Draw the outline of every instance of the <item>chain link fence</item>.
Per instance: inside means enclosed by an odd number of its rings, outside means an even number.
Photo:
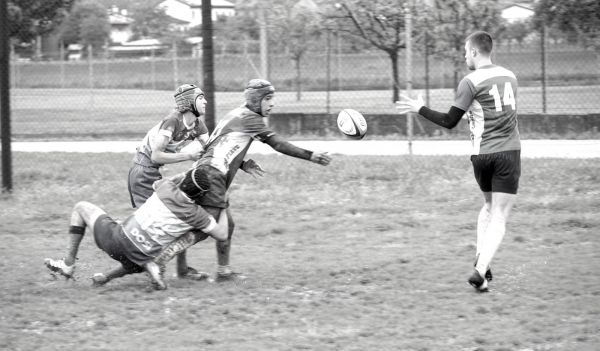
[[[181,83],[193,83],[201,85],[202,57],[180,56],[169,52],[162,57],[150,56],[133,59],[96,58],[92,55],[76,61],[31,61],[19,59],[14,55],[11,64],[11,82],[12,130],[15,139],[28,138],[93,137],[109,140],[141,135],[172,107],[172,90]],[[383,51],[346,52],[333,42],[330,48],[317,52],[307,52],[301,60],[299,71],[287,54],[273,54],[268,57],[269,77],[278,91],[275,115],[289,113],[333,114],[344,108],[354,108],[367,115],[384,115],[395,114],[391,88],[393,84],[390,59]],[[600,60],[593,51],[573,45],[548,45],[542,55],[539,43],[535,42],[521,46],[498,46],[493,61],[514,71],[519,80],[518,108],[520,114],[579,115],[600,114],[600,102],[597,91],[600,84]],[[216,50],[215,66],[217,118],[241,103],[244,85],[251,78],[260,77],[260,54],[247,52],[229,53],[225,50]],[[428,57],[428,65],[422,54],[415,52],[412,59],[412,88],[426,97],[430,106],[445,111],[452,103],[456,82],[452,63],[433,56]],[[400,73],[401,91],[405,86],[405,59],[401,53],[398,63]],[[462,66],[457,73],[459,78],[468,72]]]
[[[25,60],[13,52],[10,65],[11,105],[11,128],[13,141],[141,140],[146,132],[174,107],[173,92],[176,86],[185,83],[202,84],[202,54],[196,50],[171,49],[149,53],[137,58],[116,58],[104,52],[95,53],[84,49],[75,60],[68,60],[68,53],[63,53],[51,60]],[[268,58],[268,77],[277,89],[275,110],[271,118],[279,133],[293,140],[311,138],[342,139],[335,126],[335,117],[340,109],[351,108],[360,111],[368,118],[370,139],[407,139],[409,121],[398,115],[393,102],[392,85],[392,64],[389,56],[383,51],[358,49],[335,35],[321,50],[305,52],[298,67],[286,52],[271,52]],[[600,59],[597,53],[577,45],[548,43],[544,47],[538,38],[520,45],[496,45],[493,61],[514,71],[520,83],[517,99],[522,138],[584,139],[600,139],[600,101],[598,93],[600,82]],[[243,42],[222,46],[216,41],[215,59],[216,101],[216,120],[242,103],[244,86],[249,79],[261,77],[261,59],[258,42]],[[433,55],[426,57],[415,47],[411,61],[412,95],[423,94],[429,107],[446,112],[453,102],[456,80],[468,73],[463,63],[456,71],[452,63]],[[467,128],[463,123],[451,131],[444,130],[418,117],[414,122],[414,137],[465,140],[469,138]],[[401,51],[397,64],[400,74],[400,91],[406,93],[406,58]]]

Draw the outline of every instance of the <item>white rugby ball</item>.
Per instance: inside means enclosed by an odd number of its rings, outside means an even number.
[[[365,135],[367,131],[367,124],[365,119],[363,115],[359,112],[353,109],[344,109],[339,112],[337,119],[337,124],[340,131],[347,136],[354,139],[362,139]]]

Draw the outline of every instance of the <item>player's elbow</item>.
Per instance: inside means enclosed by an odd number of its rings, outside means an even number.
[[[443,126],[448,129],[452,129],[456,127],[458,124],[459,120],[455,121],[451,121],[445,122],[447,123]]]

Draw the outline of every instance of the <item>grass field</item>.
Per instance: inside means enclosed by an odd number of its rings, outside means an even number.
[[[163,350],[597,350],[600,346],[600,239],[597,234],[600,228],[600,163],[553,159],[524,159],[520,195],[509,224],[507,234],[493,264],[494,277],[489,294],[478,294],[465,282],[472,269],[476,217],[481,201],[467,157],[363,157],[337,156],[328,168],[281,156],[254,156],[269,173],[260,181],[239,173],[230,197],[237,227],[232,250],[232,266],[249,277],[244,284],[179,281],[171,277],[172,267],[167,270],[169,289],[161,292],[149,292],[145,275],[130,276],[93,289],[89,279],[93,273],[116,266],[114,261],[97,249],[91,237],[84,238],[79,257],[76,282],[53,280],[43,265],[44,257],[62,257],[66,249],[68,218],[73,203],[85,199],[101,206],[118,219],[130,213],[125,181],[131,154],[26,154],[15,156],[18,183],[13,193],[0,195],[0,218],[3,239],[0,244],[0,301],[0,349],[7,350]],[[206,241],[192,248],[187,256],[193,266],[213,273],[216,265],[213,242]],[[170,175],[187,165],[167,168]],[[21,166],[37,164],[36,170]]]

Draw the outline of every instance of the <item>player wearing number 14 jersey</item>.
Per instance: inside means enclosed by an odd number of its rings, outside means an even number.
[[[487,291],[489,282],[492,278],[490,264],[504,236],[507,219],[516,197],[521,170],[520,163],[520,141],[517,117],[517,80],[513,72],[505,68],[493,64],[490,58],[494,42],[487,32],[478,31],[468,36],[465,41],[465,58],[467,67],[473,71],[461,80],[457,90],[454,104],[446,114],[426,108],[420,95],[416,100],[406,96],[396,103],[400,113],[414,112],[439,125],[450,129],[456,126],[463,115],[468,118],[472,144],[471,159],[476,180],[483,194],[484,204],[477,219],[477,241],[475,269],[468,282],[479,291]]]

